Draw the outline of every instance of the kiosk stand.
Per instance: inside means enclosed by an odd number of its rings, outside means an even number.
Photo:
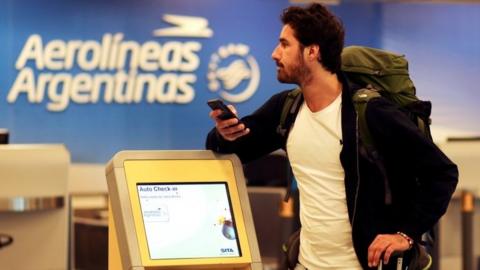
[[[241,164],[236,155],[219,155],[209,151],[123,151],[116,154],[108,164],[106,170],[110,201],[109,230],[109,269],[132,269],[136,270],[193,269],[245,270],[262,270],[262,265]]]

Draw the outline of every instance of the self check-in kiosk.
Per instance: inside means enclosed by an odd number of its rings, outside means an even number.
[[[109,269],[156,269],[208,269],[231,270],[261,270],[262,266],[241,164],[235,155],[219,155],[209,151],[123,151],[116,154],[107,166],[106,171],[110,199],[109,232]]]

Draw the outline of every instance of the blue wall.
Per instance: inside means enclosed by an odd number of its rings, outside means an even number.
[[[235,104],[241,115],[250,113],[274,93],[293,86],[282,85],[276,81],[275,68],[270,56],[276,44],[281,26],[279,15],[289,4],[287,0],[253,0],[233,1],[211,0],[98,0],[52,0],[46,1],[24,0],[8,0],[0,2],[0,34],[3,44],[0,54],[0,127],[10,129],[12,143],[64,143],[71,150],[73,162],[106,162],[115,152],[125,149],[202,149],[206,133],[212,127],[206,100],[221,97],[222,93],[241,94],[253,80],[253,66],[248,58],[259,65],[259,82],[253,95]],[[480,12],[478,5],[436,5],[372,4],[346,3],[331,9],[343,19],[347,32],[346,43],[380,47],[406,53],[421,96],[434,101],[434,122],[480,132],[480,127],[474,117],[478,110],[474,103],[478,93],[472,79],[480,70],[478,20]],[[23,69],[31,70],[35,78],[35,94],[39,94],[38,78],[41,74],[76,76],[81,73],[92,78],[100,74],[114,76],[119,72],[130,72],[129,64],[121,69],[103,69],[84,70],[76,61],[71,69],[65,68],[57,70],[37,67],[35,61],[29,59],[23,67],[14,68],[26,43],[34,35],[41,38],[44,47],[56,40],[67,44],[75,41],[101,44],[105,35],[123,34],[123,41],[134,42],[141,45],[152,42],[162,47],[169,42],[182,43],[193,42],[202,48],[192,52],[199,61],[198,67],[190,71],[160,69],[152,71],[138,70],[136,74],[160,77],[168,73],[178,77],[186,75],[195,77],[189,84],[194,96],[186,102],[148,102],[145,92],[138,102],[105,102],[102,91],[98,101],[75,102],[71,100],[64,109],[56,111],[49,110],[48,86],[42,101],[30,102],[26,92],[21,92],[14,100],[6,100]],[[207,20],[213,35],[209,37],[154,36],[153,30],[173,26],[163,19],[165,14],[199,17]],[[219,79],[221,87],[216,91],[211,90],[208,74],[231,65],[236,60],[244,64],[250,74],[228,91]],[[233,51],[215,62],[211,55],[220,55],[220,49],[229,44],[247,46],[248,52],[243,54]],[[61,94],[62,87],[58,86],[54,94]]]
[[[73,162],[106,162],[116,152],[123,149],[203,149],[204,136],[211,127],[206,101],[219,95],[207,89],[207,73],[211,55],[224,45],[241,43],[250,46],[250,53],[256,60],[261,68],[261,78],[258,90],[252,98],[238,105],[242,112],[251,111],[281,86],[275,81],[273,64],[269,56],[275,43],[279,26],[278,15],[283,7],[287,5],[286,1],[228,1],[214,0],[206,1],[186,0],[156,1],[137,0],[105,1],[86,0],[78,1],[57,1],[13,0],[0,3],[0,33],[5,43],[0,52],[1,63],[0,102],[0,126],[10,129],[12,143],[65,143],[72,153]],[[194,40],[203,46],[198,53],[200,61],[199,67],[195,70],[196,80],[193,86],[196,96],[187,104],[148,102],[133,104],[105,103],[101,99],[96,103],[78,104],[71,102],[65,110],[58,112],[47,111],[47,97],[39,104],[28,103],[26,94],[20,94],[14,103],[6,103],[7,96],[19,72],[14,66],[28,38],[34,34],[40,35],[44,44],[58,38],[66,42],[76,40],[100,42],[105,33],[124,33],[124,39],[140,43],[151,41],[163,44],[169,41],[185,42]],[[152,30],[171,26],[161,19],[166,13],[207,18],[214,35],[210,38],[153,37]],[[81,70],[56,71],[35,69],[33,61],[29,61],[28,66],[34,69],[37,77],[40,72],[78,74]],[[158,76],[168,71],[159,70],[153,73]],[[91,74],[103,73],[97,69],[86,73]]]
[[[450,128],[468,131],[478,134],[480,133],[480,122],[478,118],[480,114],[480,89],[475,79],[480,73],[480,4],[384,4],[382,10],[383,17],[382,22],[381,44],[384,48],[404,53],[409,60],[412,77],[417,87],[418,95],[433,102],[433,124]]]

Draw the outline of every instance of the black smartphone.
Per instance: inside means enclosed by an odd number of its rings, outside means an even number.
[[[212,99],[207,101],[208,106],[213,110],[215,110],[219,109],[223,112],[218,116],[219,119],[224,120],[230,119],[233,118],[238,118],[223,102],[222,100],[218,99]]]

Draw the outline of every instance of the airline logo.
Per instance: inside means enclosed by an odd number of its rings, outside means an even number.
[[[169,26],[153,30],[153,37],[170,37],[164,42],[149,40],[141,43],[127,38],[124,33],[104,33],[100,40],[64,40],[60,39],[46,40],[39,34],[33,34],[28,37],[15,63],[18,73],[7,94],[7,101],[13,104],[19,99],[25,99],[32,104],[45,104],[47,111],[58,112],[66,110],[71,103],[82,104],[94,104],[101,102],[108,104],[137,104],[143,102],[151,104],[189,104],[195,97],[195,85],[201,60],[202,43],[198,39],[210,38],[214,35],[207,18],[166,14],[162,18]],[[249,54],[249,46],[242,44],[222,46],[212,55],[207,73],[209,80],[209,90],[217,92],[224,99],[233,103],[243,102],[252,96],[258,87],[260,76],[259,67],[254,57]],[[227,62],[234,57],[239,58],[231,62]],[[171,38],[182,37],[179,41]],[[184,40],[191,37],[194,40]]]
[[[154,30],[153,35],[157,37],[188,37],[209,38],[213,36],[213,30],[208,27],[208,20],[204,18],[199,17],[183,16],[178,15],[166,14],[163,18],[164,21],[176,26],[160,29]]]
[[[216,53],[212,54],[209,65],[209,70],[207,76],[209,80],[208,88],[214,92],[218,92],[221,97],[226,100],[233,103],[239,103],[248,100],[257,90],[260,80],[260,70],[257,62],[253,56],[249,55],[249,47],[244,44],[228,44],[228,45],[220,47]],[[246,86],[237,93],[233,90],[237,90],[243,81],[246,81]]]
[[[31,35],[26,42],[16,62],[15,67],[19,72],[6,98],[9,103],[15,103],[20,96],[25,95],[30,103],[35,104],[43,103],[46,98],[46,110],[57,112],[65,110],[71,102],[82,104],[91,104],[96,103],[100,100],[108,104],[112,103],[125,104],[139,103],[145,100],[149,103],[175,103],[184,104],[192,101],[195,94],[193,86],[197,79],[195,72],[201,62],[198,53],[202,47],[201,43],[194,41],[181,42],[175,41],[169,41],[161,44],[155,41],[148,41],[142,44],[132,40],[124,40],[124,33],[108,34],[103,34],[102,41],[90,40],[72,40],[66,41],[58,39],[45,43],[41,36],[37,34]]]

